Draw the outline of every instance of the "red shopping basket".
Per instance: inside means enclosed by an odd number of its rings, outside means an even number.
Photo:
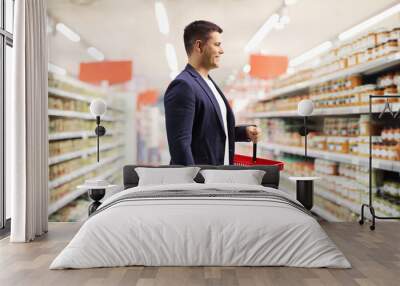
[[[284,163],[279,161],[269,160],[267,159],[257,158],[257,143],[253,143],[253,156],[248,156],[236,154],[234,156],[234,165],[243,166],[265,165],[279,166],[278,167],[281,172],[284,168]]]

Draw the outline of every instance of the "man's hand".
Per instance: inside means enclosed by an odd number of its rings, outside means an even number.
[[[246,129],[247,136],[253,143],[257,143],[260,140],[261,136],[261,129],[255,126],[247,126]]]

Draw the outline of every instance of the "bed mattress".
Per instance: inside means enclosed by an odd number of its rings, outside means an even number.
[[[130,188],[107,199],[93,215],[85,222],[72,240],[51,264],[50,269],[107,267],[138,265],[151,266],[278,266],[350,268],[350,263],[308,211],[281,190],[261,186],[230,184],[200,184],[185,184],[149,186]]]

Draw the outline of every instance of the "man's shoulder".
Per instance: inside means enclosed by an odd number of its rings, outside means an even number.
[[[185,69],[180,73],[177,76],[174,80],[186,82],[188,84],[192,85],[195,81],[192,75]]]
[[[184,70],[173,80],[170,83],[167,89],[168,90],[172,88],[188,88],[193,89],[195,82],[193,78],[188,72]]]

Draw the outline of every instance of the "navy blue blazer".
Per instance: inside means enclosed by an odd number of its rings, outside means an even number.
[[[217,165],[224,165],[225,143],[226,137],[221,112],[217,100],[208,85],[199,73],[188,63],[185,68],[169,85],[164,96],[164,102],[166,122],[166,128],[171,159],[170,165],[200,165],[204,164]],[[233,142],[244,141],[249,141],[246,132],[246,126],[241,126],[235,127],[235,120],[234,115],[224,95],[211,78],[209,77],[224,100],[227,110],[227,124],[229,143],[229,161],[232,165],[235,147]]]

